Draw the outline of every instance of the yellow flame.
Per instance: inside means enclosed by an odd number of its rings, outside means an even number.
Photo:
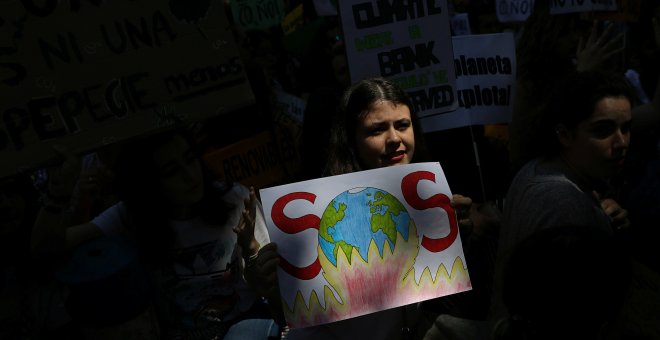
[[[286,319],[293,327],[298,327],[334,321],[395,307],[467,290],[471,287],[468,273],[461,258],[457,256],[452,265],[450,275],[443,264],[438,265],[435,282],[428,267],[424,268],[419,284],[415,282],[414,263],[419,251],[419,241],[414,223],[410,223],[410,238],[406,241],[399,232],[393,252],[389,245],[385,240],[382,259],[374,239],[369,242],[368,257],[369,263],[363,259],[356,248],[352,248],[351,262],[342,250],[337,252],[337,266],[333,265],[324,255],[319,246],[318,250],[323,275],[343,300],[343,304],[334,297],[330,287],[324,286],[322,295],[325,299],[326,309],[321,306],[317,292],[313,290],[308,309],[303,298],[298,291],[292,308],[284,302]]]

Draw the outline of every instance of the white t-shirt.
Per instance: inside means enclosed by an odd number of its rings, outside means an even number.
[[[172,249],[173,261],[172,266],[152,273],[158,288],[158,307],[165,317],[185,327],[196,328],[204,324],[208,318],[218,318],[222,320],[230,320],[251,307],[255,301],[256,296],[243,277],[243,264],[240,249],[237,245],[237,236],[232,229],[239,221],[244,204],[243,200],[249,197],[249,189],[239,184],[234,184],[222,198],[234,207],[223,225],[210,225],[200,218],[181,221],[169,220],[169,226],[174,234],[174,245]],[[116,235],[126,231],[128,218],[126,206],[122,201],[102,213],[90,222],[102,230],[107,235]],[[264,220],[261,205],[257,201],[257,212],[255,222],[255,237],[261,246],[270,242]]]

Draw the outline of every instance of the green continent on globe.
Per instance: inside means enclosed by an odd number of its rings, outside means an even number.
[[[338,222],[344,219],[346,208],[346,203],[339,203],[339,210],[335,209],[334,206],[335,201],[332,201],[328,206],[323,213],[323,216],[321,216],[321,223],[319,226],[319,236],[325,240],[334,243],[335,239],[328,232],[328,228],[334,226]]]
[[[388,193],[380,191],[377,191],[373,202],[370,202],[371,222],[371,228],[372,232],[377,232],[380,228],[383,232],[394,245],[396,244],[397,234],[396,223],[392,217],[393,216],[398,216],[402,211],[405,212],[405,207],[392,195]],[[382,213],[383,209],[385,213]]]
[[[339,248],[341,248],[346,256],[349,264],[351,264],[351,257],[353,246],[349,244],[342,240],[338,241],[340,242],[337,242],[333,250],[333,255],[336,260],[337,256],[337,255]]]
[[[334,243],[335,241],[333,237],[328,233],[328,227],[334,226],[338,222],[343,219],[345,215],[345,211],[347,207],[345,203],[339,203],[339,210],[334,209],[334,200],[327,208],[323,214],[322,219],[322,223],[320,224],[319,235],[321,237],[327,241]]]

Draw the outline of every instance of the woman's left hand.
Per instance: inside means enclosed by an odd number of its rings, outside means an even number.
[[[244,200],[244,208],[241,213],[241,217],[237,225],[233,230],[237,235],[237,242],[243,251],[243,257],[246,258],[257,254],[260,246],[254,236],[256,213],[256,208],[257,200],[254,188],[250,186],[250,191],[249,198]]]

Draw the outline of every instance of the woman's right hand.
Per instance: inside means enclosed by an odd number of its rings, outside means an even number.
[[[271,242],[262,247],[259,251],[256,258],[252,262],[246,269],[248,273],[247,277],[252,278],[248,280],[259,295],[265,298],[268,302],[273,319],[282,327],[286,325],[286,321],[284,317],[280,294],[278,279],[277,274],[277,269],[279,265],[279,255],[277,251],[277,244]]]

